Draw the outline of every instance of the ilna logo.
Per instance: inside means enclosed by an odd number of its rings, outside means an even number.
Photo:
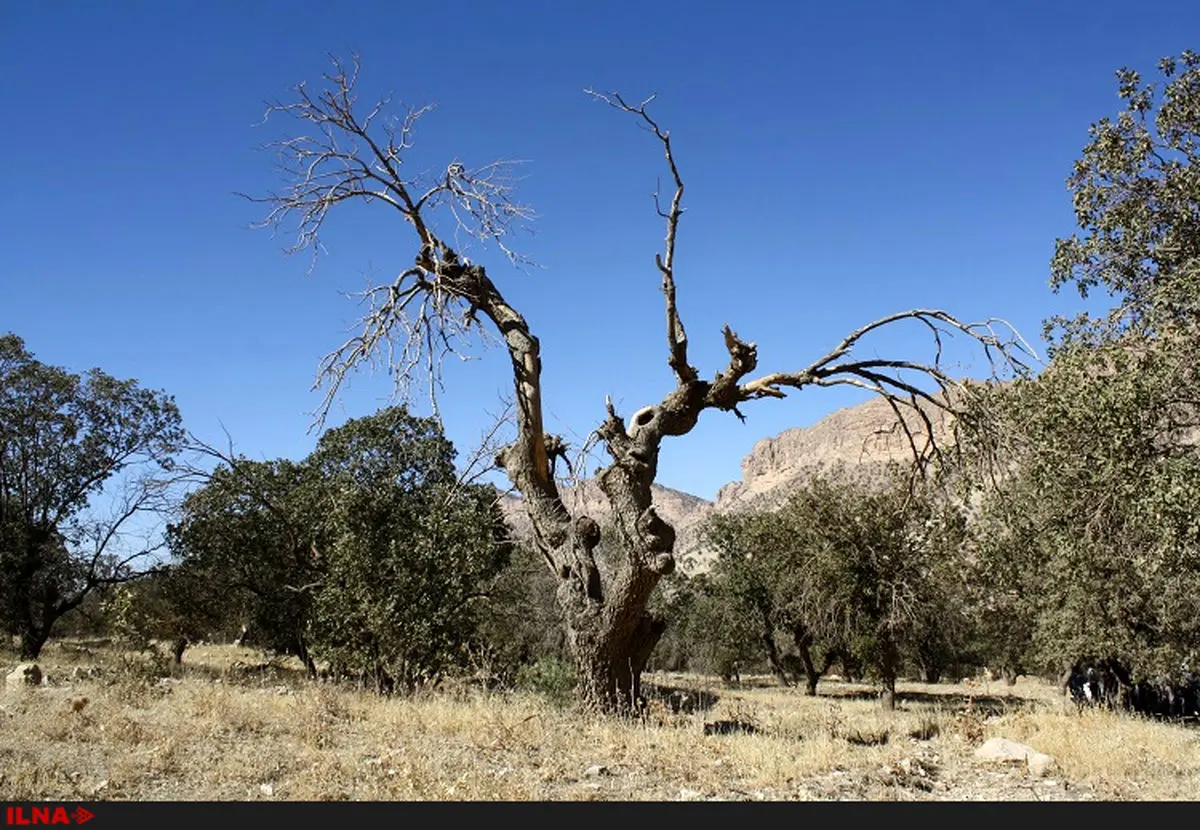
[[[70,812],[63,806],[49,807],[35,807],[7,806],[6,811],[6,820],[8,825],[77,824],[82,824],[95,817],[91,812],[82,807],[77,807]]]

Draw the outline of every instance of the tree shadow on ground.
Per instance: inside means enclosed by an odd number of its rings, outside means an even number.
[[[211,681],[220,681],[236,685],[249,686],[284,685],[297,686],[313,681],[311,677],[304,668],[284,665],[277,661],[270,660],[252,663],[237,660],[226,668],[202,663],[189,663],[185,657],[182,667],[183,673]]]
[[[907,704],[924,708],[963,709],[971,709],[985,716],[1001,715],[1016,710],[1024,710],[1035,706],[1037,702],[1017,696],[983,695],[973,695],[949,691],[942,693],[897,690],[895,697],[898,706]],[[878,691],[866,689],[831,691],[825,690],[819,691],[819,697],[834,698],[845,700],[878,700],[879,695]]]
[[[698,712],[706,712],[712,709],[720,699],[718,695],[702,690],[643,682],[642,687],[643,693],[647,701],[659,701],[670,711],[674,714],[692,714]]]

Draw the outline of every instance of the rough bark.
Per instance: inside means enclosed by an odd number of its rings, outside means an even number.
[[[881,656],[880,670],[881,674],[881,686],[880,699],[882,707],[889,712],[896,708],[896,684],[900,661],[900,655],[894,643],[889,643],[885,648],[885,652]]]

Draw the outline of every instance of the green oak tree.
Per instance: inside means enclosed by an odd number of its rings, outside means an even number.
[[[1088,142],[1069,179],[1079,228],[1073,236],[1058,240],[1051,268],[1054,290],[1073,285],[1084,297],[1102,289],[1113,301],[1103,313],[1047,321],[1052,361],[1038,379],[1021,381],[993,395],[989,404],[1004,424],[1003,467],[997,472],[1003,488],[985,500],[979,524],[982,598],[996,630],[1009,632],[1008,657],[1060,670],[1083,658],[1116,659],[1129,669],[1131,682],[1141,679],[1169,683],[1200,667],[1200,346],[1200,55],[1188,51],[1159,63],[1160,81],[1148,84],[1131,68],[1116,73],[1123,110],[1092,125]]]
[[[6,632],[19,638],[21,655],[36,658],[59,620],[99,590],[133,579],[156,564],[155,554],[162,544],[153,519],[166,509],[169,486],[166,476],[183,438],[180,414],[172,398],[163,392],[140,388],[136,380],[120,380],[94,368],[81,375],[38,361],[16,334],[0,335],[0,622]]]
[[[318,556],[321,534],[321,501],[313,473],[306,465],[286,460],[260,461],[229,455],[206,477],[205,484],[187,495],[177,521],[170,526],[171,548],[176,557],[171,580],[172,607],[182,627],[178,634],[196,639],[213,630],[236,630],[242,626],[251,640],[264,648],[297,656],[314,675],[317,669],[310,650],[308,633],[314,593],[321,575]]]
[[[846,469],[816,475],[795,490],[777,510],[713,517],[708,532],[720,555],[712,576],[714,593],[735,616],[753,627],[777,678],[789,682],[775,643],[776,633],[786,633],[800,659],[810,695],[833,656],[860,660],[879,678],[883,705],[894,707],[896,679],[904,666],[912,661],[931,673],[953,662],[961,645],[947,634],[958,626],[966,526],[965,512],[931,484],[914,487],[909,477],[896,474],[881,484],[878,476],[866,476]],[[825,657],[818,663],[812,649],[824,645]]]
[[[180,618],[196,620],[195,609],[211,609],[216,598],[229,614],[244,621],[252,641],[269,649],[298,656],[314,675],[321,660],[337,675],[356,677],[382,692],[409,691],[466,659],[479,627],[480,605],[511,554],[493,487],[461,483],[454,468],[454,450],[435,419],[415,417],[402,407],[392,407],[324,432],[312,453],[301,461],[256,462],[224,453],[204,485],[187,496],[180,521],[171,527],[178,583],[193,612]]]
[[[450,666],[465,664],[478,637],[482,610],[494,581],[509,562],[511,551],[494,487],[460,483],[453,463],[454,450],[435,419],[414,417],[395,406],[325,433],[307,460],[320,489],[321,579],[314,598],[313,639],[317,651],[341,674],[352,673],[383,692],[408,691],[437,678]]]

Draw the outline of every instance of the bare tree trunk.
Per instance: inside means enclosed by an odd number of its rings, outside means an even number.
[[[863,679],[863,670],[862,661],[847,651],[842,651],[839,656],[843,675],[846,681],[851,683],[855,683]]]
[[[805,692],[807,696],[816,696],[819,679],[824,672],[823,670],[818,670],[811,656],[812,637],[802,625],[793,629],[793,636],[806,676]],[[826,668],[830,665],[827,658]]]
[[[888,711],[893,711],[896,707],[896,683],[899,665],[899,655],[894,643],[890,643],[882,657],[880,668],[882,676],[882,689],[880,695],[881,706]]]
[[[766,654],[768,664],[779,685],[783,687],[790,687],[792,684],[782,664],[777,646],[772,632],[763,633],[761,638]]]
[[[55,624],[69,611],[74,609],[79,603],[78,601],[62,601],[57,598],[57,592],[51,588],[46,595],[34,598],[29,590],[21,599],[25,606],[19,632],[20,646],[20,655],[22,659],[36,659],[48,641]]]
[[[36,578],[43,561],[41,550],[53,540],[53,533],[49,528],[40,525],[29,527],[29,536],[24,541],[18,564],[8,576],[15,606],[20,658],[29,660],[37,658],[48,639],[54,623],[59,618],[55,611],[55,597],[46,593],[53,590],[52,584],[39,591]]]
[[[38,658],[49,636],[49,626],[37,626],[31,625],[20,632],[19,639],[19,650],[20,658],[24,660],[30,660]]]
[[[896,679],[894,675],[883,678],[882,689],[880,695],[880,701],[883,708],[888,711],[893,711],[896,707]]]
[[[785,668],[775,640],[774,631],[775,627],[772,618],[772,609],[769,601],[760,596],[757,609],[759,613],[761,626],[759,633],[759,639],[763,646],[769,668],[780,686],[786,688],[790,687],[792,683]]]
[[[579,693],[584,704],[607,713],[628,714],[636,710],[641,694],[641,677],[650,653],[665,629],[665,622],[642,613],[632,618],[637,622],[632,625],[606,626],[598,620],[589,624],[577,617],[568,621],[568,644],[574,658],[579,679]]]
[[[296,655],[301,662],[305,667],[310,678],[316,679],[318,673],[315,662],[312,657],[307,645],[306,639],[302,633],[297,633],[294,645]]]
[[[667,566],[673,565],[673,558],[648,549],[647,536],[640,528],[648,523],[640,517],[653,514],[652,507],[640,512],[635,520],[629,522],[629,508],[623,514],[614,506],[619,546],[624,548],[614,564],[614,571],[603,581],[593,555],[600,538],[599,526],[588,516],[579,516],[572,524],[572,531],[566,543],[551,554],[558,566],[557,598],[565,625],[567,645],[577,667],[580,700],[587,706],[603,712],[623,714],[635,712],[641,689],[641,676],[653,650],[666,628],[665,621],[647,612],[649,598]],[[673,541],[673,530],[666,535]]]

